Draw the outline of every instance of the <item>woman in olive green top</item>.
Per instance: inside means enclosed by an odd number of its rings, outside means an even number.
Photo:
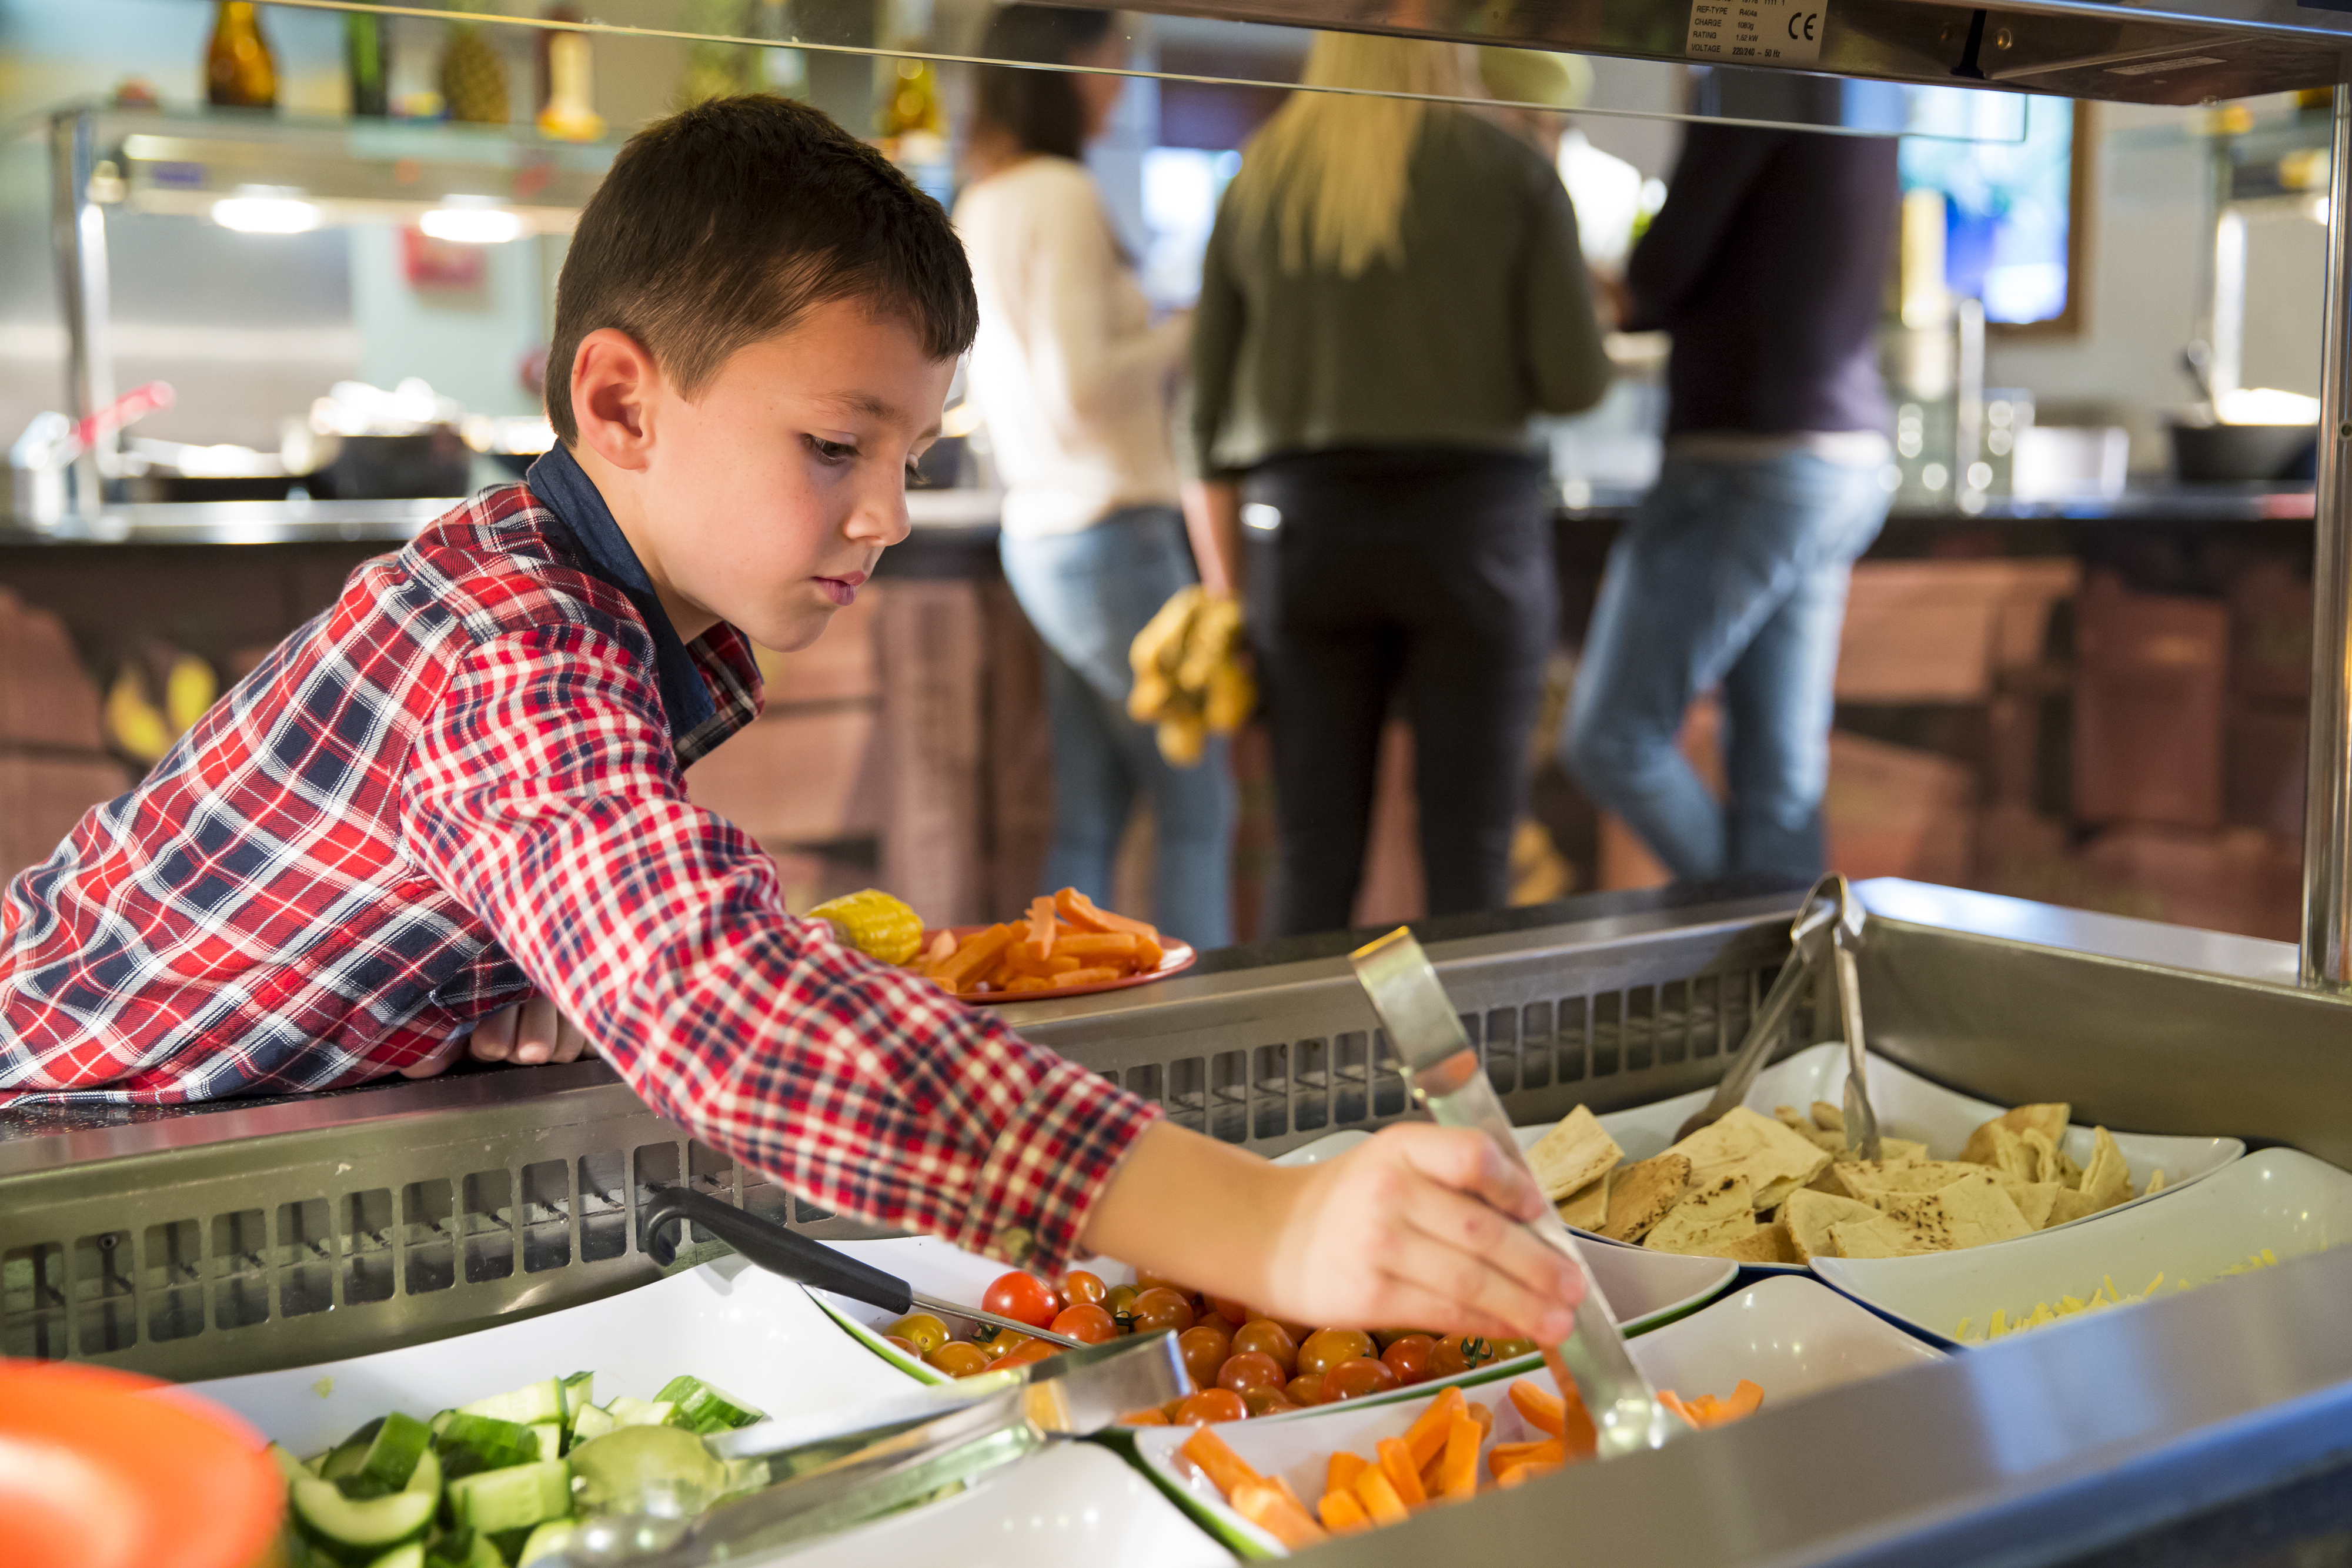
[[[1255,138],[1223,204],[1207,252],[1192,352],[1193,450],[1201,477],[1187,500],[1212,591],[1241,575],[1273,744],[1279,847],[1272,935],[1336,928],[1349,923],[1369,825],[1379,732],[1400,687],[1415,733],[1420,834],[1430,914],[1490,907],[1507,902],[1507,847],[1526,792],[1523,754],[1554,632],[1555,591],[1542,465],[1532,451],[1531,417],[1590,408],[1609,380],[1569,198],[1556,172],[1523,142],[1474,110],[1411,99],[1300,90]],[[1478,96],[1468,49],[1415,41],[1327,33],[1310,54],[1305,85],[1465,98]]]

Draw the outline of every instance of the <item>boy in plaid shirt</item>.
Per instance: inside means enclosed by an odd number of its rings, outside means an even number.
[[[977,314],[969,270],[945,214],[875,152],[805,106],[759,96],[703,104],[639,133],[583,213],[562,274],[546,400],[560,442],[520,484],[486,490],[352,578],[339,598],[209,712],[134,790],[89,813],[60,849],[0,898],[0,1104],[76,1099],[161,1103],[333,1087],[438,1070],[467,1042],[485,1059],[568,1060],[586,1039],[658,1111],[819,1205],[1051,1272],[1089,1251],[1128,1259],[1291,1320],[1562,1338],[1582,1284],[1569,1262],[1515,1225],[1542,1201],[1476,1134],[1423,1125],[1391,1128],[1340,1161],[1286,1169],[1160,1121],[1155,1109],[921,981],[844,947],[824,923],[790,917],[772,863],[744,834],[688,801],[681,770],[757,715],[761,685],[749,646],[806,647],[907,532],[905,475],[930,441]]]

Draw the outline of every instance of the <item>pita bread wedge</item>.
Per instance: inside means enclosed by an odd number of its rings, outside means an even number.
[[[2044,1179],[2046,1139],[2041,1146],[2030,1145],[2019,1134],[1997,1122],[1989,1124],[1972,1136],[1969,1146],[1984,1152],[1983,1166],[2024,1182],[2036,1182]]]
[[[1611,1172],[1603,1175],[1575,1193],[1559,1201],[1556,1207],[1562,1219],[1570,1226],[1590,1231],[1597,1231],[1607,1222],[1609,1190],[1616,1173]]]
[[[2037,1182],[2022,1181],[1996,1170],[1994,1174],[2030,1226],[2038,1230],[2048,1226],[2059,1195],[2065,1190],[2057,1181]]]
[[[1940,1250],[1927,1242],[1915,1227],[1881,1213],[1869,1219],[1841,1222],[1830,1227],[1829,1239],[1834,1256],[1856,1259],[1875,1259],[1922,1255]]]
[[[1923,1142],[1883,1135],[1881,1141],[1881,1163],[1923,1162],[1928,1159],[1927,1145]],[[1834,1140],[1833,1157],[1838,1165],[1849,1166],[1862,1163],[1858,1151],[1850,1150],[1844,1145],[1843,1134],[1822,1134],[1822,1137]],[[1828,1190],[1844,1191],[1841,1186]]]
[[[2062,1186],[2056,1195],[2050,1218],[2044,1228],[2069,1223],[2096,1212],[2098,1207],[2080,1189]]]
[[[1599,1234],[1619,1241],[1640,1242],[1654,1224],[1680,1202],[1690,1184],[1691,1167],[1687,1158],[1669,1152],[1620,1169],[1611,1175],[1606,1222],[1598,1228]]]
[[[1785,1224],[1762,1224],[1747,1236],[1716,1250],[1711,1254],[1744,1263],[1797,1264],[1804,1260],[1796,1255],[1791,1236]]]
[[[1992,1128],[1999,1126],[2021,1136],[2030,1130],[2038,1130],[2053,1142],[2063,1139],[2072,1108],[2069,1103],[2043,1103],[2021,1105],[1979,1126],[1971,1135],[1959,1158],[1972,1163],[1991,1164]]]
[[[1716,1255],[1717,1249],[1741,1240],[1760,1228],[1755,1219],[1752,1190],[1746,1177],[1729,1174],[1689,1194],[1652,1228],[1641,1245],[1653,1249],[1696,1255]]]
[[[1837,1167],[1851,1195],[1883,1209],[1890,1196],[1934,1193],[1974,1174],[1981,1174],[1987,1167],[1954,1161],[1883,1160],[1876,1162],[1845,1162]]]
[[[2081,1191],[2094,1204],[2094,1212],[2122,1203],[2132,1196],[2128,1165],[2114,1139],[2103,1125],[2095,1129],[2093,1156],[2082,1177]]]
[[[1843,1134],[1844,1127],[1843,1107],[1825,1101],[1814,1101],[1811,1107],[1811,1118],[1820,1130]]]
[[[1831,1228],[1843,1222],[1867,1222],[1879,1217],[1874,1207],[1850,1197],[1834,1196],[1806,1189],[1791,1195],[1785,1206],[1784,1220],[1790,1236],[1797,1261],[1809,1262],[1813,1256],[1839,1256],[1830,1238]]]
[[[1958,1250],[2031,1234],[2032,1229],[2006,1189],[1990,1171],[1979,1170],[1931,1194],[1890,1196],[1885,1202],[1886,1216],[1912,1226],[1933,1250]]]
[[[2163,1190],[2167,1184],[2167,1178],[2165,1171],[2160,1168],[2152,1171],[2148,1181],[2141,1196],[2145,1196]]]
[[[1586,1106],[1579,1105],[1527,1151],[1527,1158],[1547,1199],[1556,1202],[1575,1193],[1622,1161],[1622,1151]]]
[[[1781,1195],[1811,1181],[1832,1161],[1830,1153],[1773,1120],[1742,1106],[1675,1145],[1668,1152],[1682,1155],[1692,1163],[1692,1186],[1711,1192],[1725,1176],[1743,1177],[1759,1206],[1768,1207],[1779,1197],[1763,1197],[1777,1186]]]
[[[1806,1135],[1816,1130],[1808,1116],[1792,1106],[1783,1104],[1774,1107],[1774,1119],[1794,1131]]]

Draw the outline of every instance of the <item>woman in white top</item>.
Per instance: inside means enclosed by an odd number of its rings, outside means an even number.
[[[1137,796],[1149,798],[1155,830],[1154,923],[1201,947],[1223,946],[1231,937],[1230,846],[1234,795],[1223,743],[1213,737],[1197,767],[1175,768],[1160,757],[1151,728],[1127,718],[1129,643],[1169,597],[1197,579],[1180,510],[1172,443],[1172,396],[1188,342],[1182,319],[1156,325],[1080,156],[1105,125],[1121,86],[1114,76],[984,65],[980,68],[967,187],[953,214],[970,255],[982,317],[969,375],[1005,483],[1001,552],[1009,583],[1048,648],[1048,704],[1054,750],[1055,826],[1044,881],[1107,900],[1118,847]],[[1122,62],[1109,14],[1014,4],[992,18],[982,55],[1111,68]]]

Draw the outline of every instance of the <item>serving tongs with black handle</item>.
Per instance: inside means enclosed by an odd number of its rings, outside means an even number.
[[[948,1302],[912,1290],[907,1281],[775,1223],[713,1197],[678,1186],[661,1187],[644,1211],[645,1250],[664,1269],[674,1261],[677,1249],[670,1231],[688,1221],[719,1237],[756,1266],[797,1282],[904,1316],[919,1307],[928,1312],[967,1319],[1066,1347],[1081,1347],[1084,1342],[972,1307]]]

